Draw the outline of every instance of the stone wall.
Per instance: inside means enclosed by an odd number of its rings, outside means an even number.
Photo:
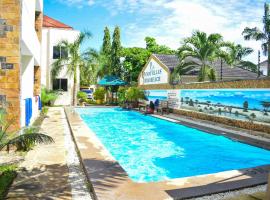
[[[20,126],[20,23],[21,13],[20,4],[21,4],[20,0],[0,0],[0,60],[1,64],[0,69],[0,95],[2,95],[8,103],[6,104],[8,113],[13,113],[16,117],[13,129],[18,129]]]

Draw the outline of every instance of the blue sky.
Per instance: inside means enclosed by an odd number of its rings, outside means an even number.
[[[246,59],[257,62],[257,52],[260,48],[260,42],[250,41],[251,42],[244,41],[241,35],[242,30],[247,26],[252,27],[257,26],[261,28],[263,11],[264,0],[44,0],[44,13],[73,27],[78,30],[89,30],[93,33],[93,38],[87,45],[99,49],[101,45],[103,36],[103,30],[105,26],[109,27],[112,32],[115,25],[119,25],[121,29],[122,46],[136,46],[145,47],[144,38],[147,36],[155,37],[160,44],[164,44],[172,48],[177,49],[180,45],[181,40],[186,37],[191,35],[192,31],[197,29],[209,33],[221,33],[225,39],[251,47],[256,51]]]

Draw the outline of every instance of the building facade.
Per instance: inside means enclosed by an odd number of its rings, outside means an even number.
[[[51,70],[54,62],[59,58],[63,56],[69,56],[64,48],[58,47],[59,42],[66,41],[70,43],[74,42],[77,38],[81,32],[75,30],[71,27],[59,21],[45,15],[43,19],[42,38],[42,73],[41,82],[43,86],[50,90],[55,90],[60,91],[57,99],[54,105],[71,105],[72,101],[74,83],[73,76],[68,75],[66,65],[57,77],[54,80],[51,75]],[[77,91],[78,91],[80,85],[76,85]],[[79,72],[78,76],[77,80],[79,80]]]
[[[43,0],[1,0],[0,3],[0,106],[6,106],[8,113],[12,113],[15,115],[14,124],[15,129],[31,124],[38,115],[40,107],[41,67],[41,48],[42,32],[43,10]]]
[[[260,63],[260,70],[261,74],[267,76],[268,68],[268,60],[263,61],[265,62]]]
[[[171,74],[175,68],[179,65],[179,58],[175,55],[152,54],[148,60],[146,64],[139,75],[138,80],[139,86],[146,85],[152,85],[154,88],[154,85],[167,84],[171,84]],[[223,81],[246,80],[254,80],[259,79],[265,76],[258,77],[258,74],[254,72],[238,67],[231,67],[224,63],[221,64],[218,60],[217,62],[213,64],[213,68],[215,69],[217,81]],[[182,75],[178,84],[185,83],[193,83],[198,81],[199,68],[195,68],[188,71]]]

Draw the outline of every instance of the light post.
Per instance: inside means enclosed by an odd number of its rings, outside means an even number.
[[[258,70],[257,68],[258,72],[258,76],[259,78],[261,74],[260,71],[260,50],[258,50]]]

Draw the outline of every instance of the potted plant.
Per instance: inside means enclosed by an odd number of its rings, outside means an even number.
[[[132,107],[135,108],[138,106],[138,100],[140,99],[144,99],[145,97],[144,92],[138,88],[136,87],[131,87],[127,89],[126,93],[125,97],[126,95],[126,100],[127,100],[132,103]]]
[[[106,92],[104,88],[102,87],[98,87],[100,88],[97,88],[93,95],[95,100],[96,100],[97,104],[102,104],[105,98],[105,94]]]
[[[84,92],[80,91],[77,93],[77,97],[79,101],[80,106],[83,106],[86,101],[87,103],[88,97],[87,99],[87,94]]]

